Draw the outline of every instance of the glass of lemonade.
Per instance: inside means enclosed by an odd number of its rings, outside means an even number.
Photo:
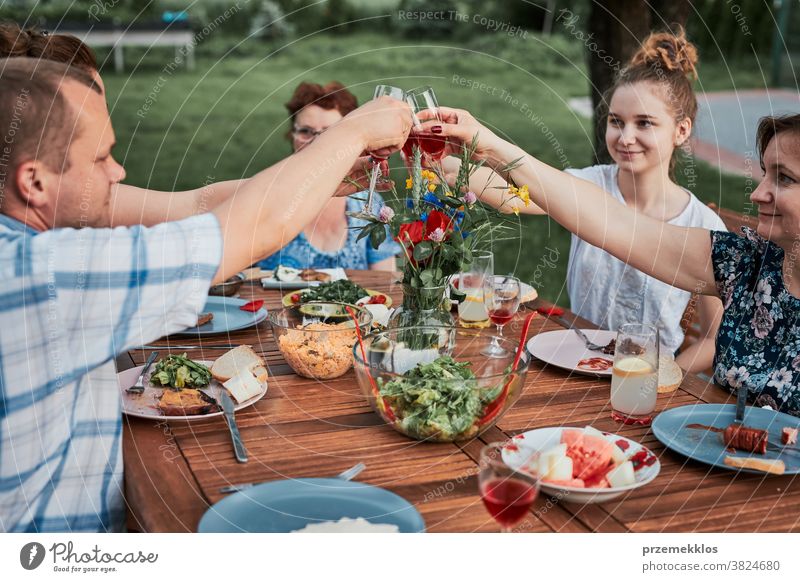
[[[612,419],[626,424],[649,425],[656,405],[658,382],[659,338],[658,330],[654,325],[642,324],[625,324],[618,331],[612,374],[611,395]]]
[[[493,252],[475,252],[469,269],[459,275],[459,290],[466,295],[458,305],[458,311],[460,326],[468,328],[486,328],[490,325],[488,312],[484,300],[484,283],[486,279],[494,274]]]

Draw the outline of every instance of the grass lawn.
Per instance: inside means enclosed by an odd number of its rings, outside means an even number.
[[[193,73],[171,65],[172,53],[162,50],[143,55],[136,69],[117,76],[108,66],[103,72],[118,141],[116,155],[125,162],[128,183],[166,190],[190,189],[207,181],[246,177],[290,153],[284,135],[287,129],[283,105],[298,82],[339,80],[350,86],[361,101],[369,98],[375,85],[382,83],[409,87],[425,84],[433,85],[442,103],[469,109],[487,125],[545,161],[560,166],[584,167],[592,161],[590,122],[570,112],[565,100],[588,93],[581,47],[556,36],[546,42],[531,36],[498,42],[484,39],[469,46],[447,42],[423,44],[376,33],[334,37],[319,35],[294,42],[279,50],[253,42],[238,48],[234,57],[200,57]],[[495,246],[497,273],[513,272],[539,289],[543,297],[567,304],[564,283],[570,236],[559,225],[544,217],[524,217],[518,221],[518,239]],[[724,175],[700,162],[692,165],[694,192],[702,199],[741,211],[746,201],[744,179]],[[725,71],[706,62],[710,74],[704,87],[717,90],[756,81],[730,79]],[[132,51],[127,61],[132,67],[137,61]]]

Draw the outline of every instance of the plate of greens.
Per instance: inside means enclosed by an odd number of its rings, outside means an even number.
[[[364,288],[349,280],[344,279],[322,284],[315,287],[296,291],[285,295],[282,300],[283,307],[288,307],[313,301],[318,302],[335,302],[355,305],[365,297],[370,297],[369,303],[379,303],[389,308],[392,303],[391,297],[381,292]]]
[[[129,394],[126,389],[135,383],[144,366],[137,366],[121,372],[117,374],[119,388],[121,396],[123,413],[130,416],[147,419],[187,421],[198,420],[222,416],[221,408],[216,412],[184,416],[165,416],[158,406],[159,399],[165,390],[184,389],[199,390],[214,401],[219,402],[220,394],[225,388],[211,376],[210,368],[214,361],[192,360],[184,355],[171,354],[162,358],[154,364],[144,378],[145,391],[140,394]],[[262,398],[267,393],[267,383],[263,382],[261,393],[241,403],[235,403],[235,411],[250,406]]]

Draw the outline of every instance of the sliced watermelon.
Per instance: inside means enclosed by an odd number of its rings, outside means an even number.
[[[562,431],[561,442],[567,444],[567,454],[573,461],[573,477],[587,481],[596,481],[605,476],[611,462],[613,444],[604,438],[588,434],[581,430],[567,429]]]

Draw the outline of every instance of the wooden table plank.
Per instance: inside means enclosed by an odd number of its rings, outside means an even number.
[[[738,475],[687,459],[662,447],[648,427],[621,426],[610,419],[608,379],[573,374],[533,361],[519,399],[499,423],[479,439],[459,444],[420,443],[398,434],[373,413],[357,387],[353,372],[332,381],[318,382],[297,377],[283,359],[266,322],[255,328],[212,338],[165,338],[155,343],[168,353],[170,345],[248,343],[269,362],[270,384],[266,398],[236,414],[251,460],[248,464],[235,463],[225,422],[218,418],[189,423],[127,420],[124,431],[126,487],[132,526],[147,531],[193,531],[206,507],[222,498],[219,488],[229,483],[333,475],[363,460],[368,468],[358,479],[396,492],[415,504],[423,515],[429,531],[497,531],[497,526],[485,510],[477,492],[477,462],[481,446],[491,441],[501,441],[528,430],[550,426],[592,426],[629,437],[651,448],[659,457],[663,470],[653,483],[606,504],[578,505],[541,496],[518,531],[612,532],[745,531],[799,531],[800,490],[791,476]],[[690,374],[676,392],[658,397],[657,411],[698,402],[729,403],[731,394]],[[403,290],[388,273],[350,272],[349,276],[365,287],[388,293],[399,305]],[[245,298],[263,298],[268,309],[280,307],[280,292],[263,290],[257,285],[245,285],[240,294]],[[563,328],[541,315],[532,322],[531,335]],[[226,350],[202,349],[187,351],[195,359],[214,359]],[[520,333],[525,309],[507,329],[511,337]],[[150,350],[131,351],[132,362],[142,363]],[[595,327],[567,311],[565,317],[586,328]],[[539,299],[530,308],[552,305]]]

